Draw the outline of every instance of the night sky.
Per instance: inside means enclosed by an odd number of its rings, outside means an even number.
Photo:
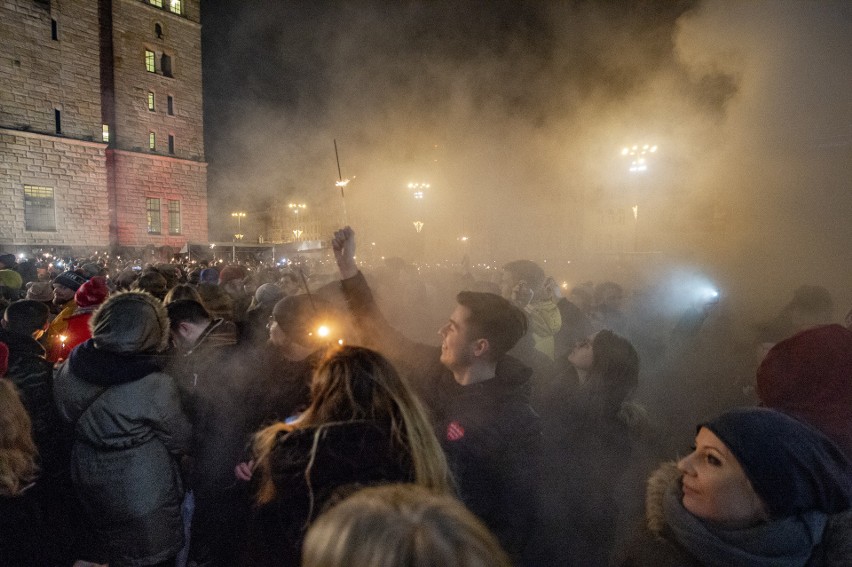
[[[486,257],[566,260],[579,252],[575,208],[589,206],[598,192],[627,185],[618,148],[647,139],[661,147],[647,198],[676,212],[657,219],[675,239],[659,243],[671,256],[700,267],[733,288],[754,288],[752,296],[783,295],[802,282],[827,286],[843,306],[852,303],[848,282],[852,276],[852,190],[849,173],[852,143],[852,6],[847,2],[302,2],[205,0],[202,5],[206,150],[209,169],[211,237],[232,232],[227,213],[238,208],[250,212],[249,237],[271,202],[295,199],[336,207],[334,142],[337,138],[344,177],[356,176],[346,201],[355,229],[387,246],[388,252],[406,256],[413,205],[404,188],[409,181],[427,180],[434,186],[422,204],[434,246],[448,246],[463,232],[472,234],[471,252]]]

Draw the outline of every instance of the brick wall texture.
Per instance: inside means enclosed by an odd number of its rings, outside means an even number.
[[[63,245],[92,247],[165,245],[178,248],[188,241],[207,241],[207,193],[203,143],[200,14],[199,0],[183,1],[184,15],[175,15],[144,0],[5,0],[0,3],[0,198],[5,206],[0,209],[0,245]],[[24,212],[24,184],[54,188],[56,232],[26,231]],[[148,197],[161,199],[162,234],[148,233],[145,202]],[[169,234],[168,200],[181,201],[181,235]],[[145,69],[145,49],[156,53],[156,73]],[[162,54],[171,58],[172,77],[163,76]],[[109,123],[109,143],[102,142],[102,124]],[[148,110],[148,91],[155,93],[155,111]],[[152,152],[148,145],[150,131],[156,134],[156,146]],[[56,110],[60,110],[61,132],[56,131]],[[173,99],[172,114],[168,114],[168,96]],[[169,152],[169,135],[174,137],[173,153]],[[51,38],[54,20],[58,39]],[[162,37],[156,37],[155,26],[162,30]]]

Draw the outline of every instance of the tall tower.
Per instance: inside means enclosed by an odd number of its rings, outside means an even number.
[[[101,69],[103,124],[109,132],[109,146],[106,151],[110,216],[110,240],[114,245],[135,247],[147,245],[181,247],[186,241],[207,241],[206,169],[203,146],[201,39],[199,0],[101,0]]]
[[[8,0],[0,5],[0,144],[0,197],[6,206],[0,213],[0,247],[51,245],[86,248],[105,247],[137,247],[179,248],[189,241],[207,241],[207,196],[203,141],[200,0]]]

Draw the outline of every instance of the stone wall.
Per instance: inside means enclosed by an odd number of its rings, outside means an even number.
[[[0,177],[0,199],[4,205],[0,210],[0,244],[32,244],[106,247],[109,243],[105,148],[105,144],[64,139],[59,137],[0,129],[0,154],[4,161],[4,173]],[[52,187],[54,192],[56,232],[34,232],[25,230],[24,201],[24,185]]]
[[[115,93],[115,147],[125,150],[149,152],[149,133],[154,132],[157,139],[154,153],[168,154],[168,135],[175,138],[174,156],[204,162],[201,51],[201,27],[197,20],[198,12],[196,2],[185,3],[185,11],[189,17],[179,16],[139,0],[114,0],[112,13]],[[145,50],[155,52],[156,73],[147,72],[145,65]],[[171,58],[172,77],[164,76],[161,58],[165,53]],[[154,93],[155,111],[148,110],[148,92]],[[173,97],[174,116],[167,113],[167,96]],[[157,24],[162,29],[162,38],[158,38],[154,31]]]
[[[181,249],[185,242],[207,242],[207,217],[206,164],[182,159],[118,150],[108,150],[108,157],[115,174],[115,188],[112,198],[115,204],[114,229],[118,246],[166,245]],[[148,198],[160,198],[161,234],[148,234],[147,227],[146,202]],[[181,235],[169,235],[168,200],[178,200],[181,204]]]
[[[55,110],[61,110],[61,132],[63,136],[93,141],[102,141],[101,98],[99,80],[99,45],[98,4],[95,0],[70,0],[54,1],[49,9],[45,4],[28,0],[5,0],[0,7],[0,127],[55,134]],[[57,40],[52,39],[52,19],[57,21]]]

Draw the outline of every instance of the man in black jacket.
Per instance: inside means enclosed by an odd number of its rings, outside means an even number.
[[[6,343],[9,349],[9,368],[7,378],[11,380],[19,390],[23,404],[30,416],[33,427],[34,439],[43,460],[49,462],[55,457],[58,427],[59,423],[52,396],[52,364],[45,359],[45,350],[38,341],[47,329],[49,314],[49,308],[43,303],[31,300],[22,300],[11,304],[6,309],[2,320],[0,332],[0,342]]]
[[[523,550],[534,518],[535,468],[539,447],[540,429],[538,417],[529,406],[530,370],[506,354],[526,332],[526,317],[522,311],[497,294],[462,291],[457,297],[457,305],[446,324],[439,331],[443,339],[440,350],[410,341],[390,327],[376,306],[366,281],[354,262],[355,248],[354,231],[347,227],[335,233],[333,245],[342,280],[343,292],[365,341],[388,356],[406,376],[430,411],[434,428],[451,464],[457,483],[461,500],[488,525],[508,552],[518,560]]]

